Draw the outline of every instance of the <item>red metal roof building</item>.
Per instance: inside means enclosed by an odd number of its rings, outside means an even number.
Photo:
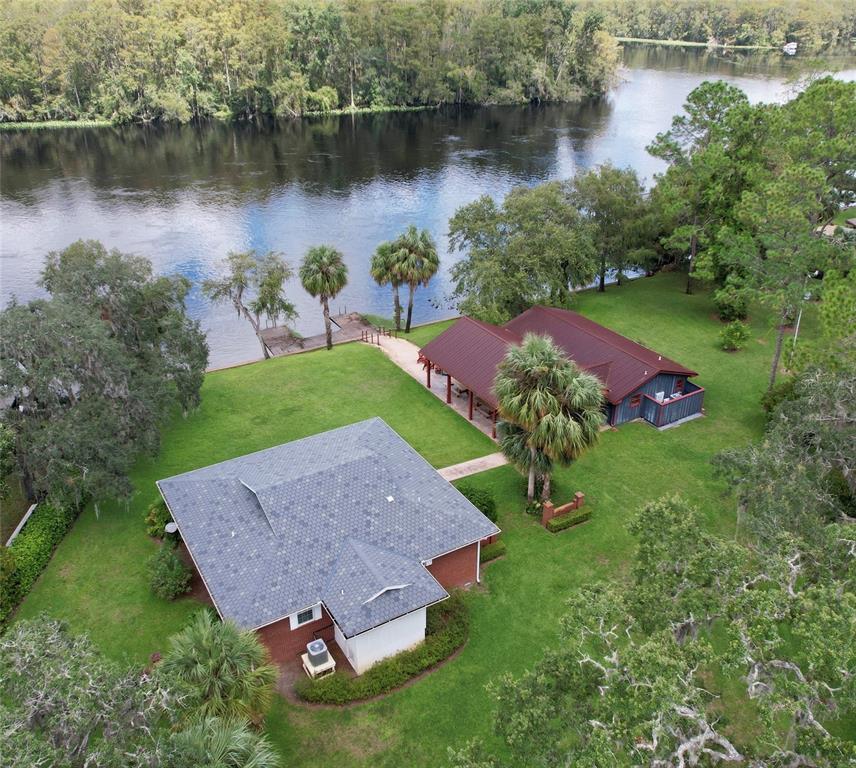
[[[572,311],[536,305],[502,326],[496,326],[464,316],[420,350],[420,358],[426,366],[429,387],[431,370],[447,376],[447,402],[451,402],[452,379],[469,391],[471,419],[474,402],[479,401],[491,409],[495,421],[497,404],[493,389],[496,368],[503,358],[509,345],[519,344],[526,333],[548,335],[580,367],[596,376],[603,382],[608,424],[615,425],[641,417],[658,427],[664,427],[702,414],[704,390],[688,380],[696,372]]]

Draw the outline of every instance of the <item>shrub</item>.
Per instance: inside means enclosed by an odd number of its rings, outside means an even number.
[[[743,323],[738,320],[734,320],[727,325],[720,331],[720,344],[722,349],[728,351],[737,351],[743,347],[750,337],[749,328]]]
[[[154,594],[162,599],[173,600],[189,590],[192,574],[191,570],[180,558],[173,543],[165,541],[149,562],[150,585]]]
[[[270,661],[270,654],[255,632],[240,628],[231,621],[220,621],[210,610],[202,610],[196,614],[186,628],[170,638],[170,648],[160,663],[159,670],[174,688],[183,694],[179,706],[180,714],[187,722],[204,717],[247,718],[255,725],[260,725],[272,699],[278,671]]]
[[[783,402],[795,399],[795,386],[797,379],[794,377],[785,379],[781,379],[770,389],[763,394],[761,400],[761,406],[766,413],[768,418],[772,416],[773,413]]]
[[[0,547],[0,627],[4,623],[15,607],[28,592],[50,560],[54,549],[70,527],[76,517],[78,509],[70,506],[66,507],[45,501],[38,506],[14,540],[9,548]]]
[[[555,533],[589,520],[591,516],[591,510],[585,509],[575,510],[563,515],[553,518],[546,523],[546,527],[548,531]]]
[[[16,567],[14,554],[11,549],[0,545],[0,627],[2,627],[18,603],[21,596],[20,587],[20,579]]]
[[[464,496],[492,522],[496,522],[497,518],[496,502],[494,494],[491,490],[480,488],[467,484],[463,484],[456,487],[460,492]]]
[[[480,563],[485,563],[504,555],[506,552],[506,543],[502,540],[498,540],[485,546],[482,546],[480,552]]]
[[[734,275],[729,275],[724,285],[713,294],[713,302],[717,309],[720,319],[726,322],[731,322],[737,320],[743,320],[747,317],[748,309],[747,295],[740,279]]]
[[[145,521],[147,534],[152,537],[159,538],[163,538],[165,526],[173,520],[171,516],[164,499],[160,497],[150,505],[146,514]]]
[[[16,568],[20,582],[20,594],[21,598],[28,592],[49,561],[55,547],[63,537],[76,517],[76,510],[46,502],[39,505],[11,545],[15,558]]]
[[[449,657],[466,642],[469,630],[469,618],[466,606],[460,594],[455,592],[448,600],[428,608],[426,640],[418,646],[377,663],[362,675],[352,678],[338,673],[318,680],[300,678],[295,685],[296,694],[305,701],[317,703],[342,704],[371,698],[388,692]]]
[[[525,509],[526,514],[537,517],[541,517],[543,506],[543,502],[537,497],[534,501],[527,501]]]

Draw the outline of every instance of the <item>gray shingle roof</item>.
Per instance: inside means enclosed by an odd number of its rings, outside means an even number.
[[[221,614],[246,628],[257,628],[323,601],[343,633],[349,637],[446,597],[446,593],[421,563],[495,533],[499,530],[382,420],[375,418],[159,481],[158,485]]]

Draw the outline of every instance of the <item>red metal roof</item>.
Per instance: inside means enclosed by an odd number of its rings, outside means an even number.
[[[521,343],[522,338],[510,330],[466,317],[461,317],[455,323],[420,350],[420,354],[451,375],[458,382],[470,389],[481,399],[496,409],[497,404],[493,391],[493,383],[498,365],[505,356],[508,346]]]
[[[509,344],[519,344],[526,332],[549,335],[579,366],[595,375],[605,383],[607,401],[615,404],[660,372],[694,376],[696,372],[574,312],[555,308],[536,306],[526,311],[502,327],[463,317],[424,347],[421,354],[448,373],[457,381],[474,391],[476,395],[493,407],[497,406],[493,391],[493,381],[497,366],[503,358]]]

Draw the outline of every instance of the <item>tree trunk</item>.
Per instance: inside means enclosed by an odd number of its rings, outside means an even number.
[[[535,495],[535,466],[536,452],[534,447],[530,447],[530,464],[528,477],[527,496],[528,502],[533,502]]]
[[[692,271],[696,260],[697,244],[697,236],[694,232],[691,238],[691,251],[690,262],[688,270],[686,289],[686,294],[689,295],[693,293],[692,284]]]
[[[398,285],[393,285],[394,307],[394,319],[396,332],[401,330],[401,311],[402,309],[400,300],[399,287]]]
[[[256,334],[262,348],[264,359],[270,359],[271,355],[269,350],[263,340],[261,336],[259,331],[257,331]]]
[[[326,346],[328,350],[332,350],[332,331],[328,301],[326,295],[322,300],[325,327],[326,339]]]
[[[605,284],[606,262],[606,254],[604,253],[601,257],[601,262],[600,267],[598,292],[605,292]]]
[[[543,475],[542,481],[543,480],[542,494],[541,495],[542,502],[546,502],[550,500],[551,492],[551,474],[548,472]]]
[[[409,296],[405,332],[409,333],[411,329],[411,324],[413,307],[413,303],[415,291],[415,285],[410,283],[409,290]]]
[[[779,325],[777,329],[776,343],[770,373],[768,391],[772,390],[775,384],[779,364],[782,350],[785,330],[785,325],[787,314],[787,310],[783,310]]]

